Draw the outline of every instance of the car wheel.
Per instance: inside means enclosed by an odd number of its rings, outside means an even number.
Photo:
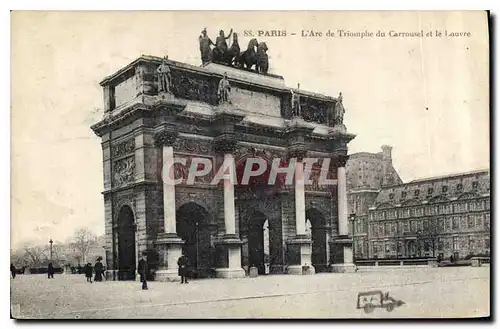
[[[393,303],[391,303],[387,305],[386,309],[388,312],[392,312],[394,310],[395,306]]]
[[[364,305],[364,311],[365,313],[369,313],[373,312],[374,308],[375,308],[373,304],[369,303],[368,303]]]

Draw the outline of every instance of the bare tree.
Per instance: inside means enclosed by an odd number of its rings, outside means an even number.
[[[26,244],[24,247],[25,261],[27,263],[32,267],[39,267],[45,265],[48,261],[48,259],[46,251],[46,247],[31,245]]]
[[[97,243],[97,238],[95,234],[91,232],[88,228],[82,228],[75,231],[71,244],[77,253],[81,260],[85,263],[90,250],[93,245]]]

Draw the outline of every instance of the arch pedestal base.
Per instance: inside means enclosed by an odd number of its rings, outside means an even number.
[[[294,239],[287,242],[287,262],[288,264],[286,272],[287,274],[298,275],[302,275],[315,274],[315,269],[312,265],[311,261],[312,247],[312,242],[310,238],[304,235],[297,235]]]
[[[237,235],[226,235],[217,243],[218,255],[218,267],[216,270],[216,278],[242,278],[246,276],[245,270],[241,266],[241,246],[242,242]]]
[[[157,247],[159,252],[160,258],[160,264],[159,268],[155,273],[155,281],[166,281],[171,282],[176,281],[180,281],[180,278],[178,274],[178,269],[177,260],[181,257],[182,253],[182,246],[185,242],[176,235],[178,234],[162,234],[157,240]]]

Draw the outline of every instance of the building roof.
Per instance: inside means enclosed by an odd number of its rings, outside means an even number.
[[[383,204],[396,205],[410,205],[424,201],[431,202],[446,201],[468,197],[474,197],[490,194],[490,172],[488,168],[484,170],[478,170],[462,173],[458,173],[414,180],[407,183],[382,187],[375,201],[375,206],[379,206]]]
[[[402,181],[396,170],[393,166],[390,154],[386,154],[385,157],[383,152],[374,153],[364,152],[360,152],[349,155],[349,159],[346,166],[347,176],[347,185],[349,190],[352,191],[360,189],[379,189],[383,186],[388,185],[401,184]]]

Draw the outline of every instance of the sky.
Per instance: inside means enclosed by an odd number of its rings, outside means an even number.
[[[489,81],[488,34],[486,14],[481,12],[161,12],[13,12],[11,16],[11,185],[11,245],[18,246],[25,242],[65,241],[77,228],[88,227],[97,234],[104,234],[102,153],[100,140],[89,127],[102,118],[103,96],[99,82],[143,54],[158,56],[168,55],[170,59],[195,65],[201,65],[197,38],[204,27],[213,41],[221,28],[239,33],[240,47],[245,48],[250,38],[244,36],[243,30],[286,30],[288,35],[279,37],[258,37],[259,41],[265,41],[269,49],[270,72],[284,77],[287,86],[294,87],[300,82],[300,89],[336,96],[342,91],[346,111],[344,123],[356,137],[349,145],[349,152],[379,152],[384,144],[393,146],[393,163],[404,182],[419,178],[489,168]],[[471,37],[373,37],[369,38],[326,36],[328,30],[335,32],[341,29],[353,32],[411,32],[428,31],[470,32]],[[322,37],[301,37],[302,30],[322,32]]]

